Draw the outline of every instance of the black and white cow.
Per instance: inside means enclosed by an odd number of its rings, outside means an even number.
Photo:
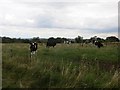
[[[94,44],[99,48],[103,47],[103,44],[101,42],[97,41],[96,40]]]
[[[71,41],[64,41],[64,44],[71,44]]]
[[[37,52],[38,44],[35,42],[31,42],[30,45],[30,49],[31,55],[35,54]]]

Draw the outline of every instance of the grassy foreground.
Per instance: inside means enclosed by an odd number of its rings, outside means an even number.
[[[109,45],[99,49],[94,46],[90,45],[86,45],[82,46],[78,44],[70,44],[72,45],[59,44],[54,48],[46,48],[44,44],[39,44],[39,47],[37,53],[30,60],[29,44],[25,44],[21,43],[21,44],[12,43],[10,44],[2,44],[2,80],[3,88],[93,88],[91,87],[98,88],[120,88],[120,86],[118,82],[118,79],[120,79],[120,72],[118,72],[118,64],[119,66],[118,59],[118,46],[116,45]]]

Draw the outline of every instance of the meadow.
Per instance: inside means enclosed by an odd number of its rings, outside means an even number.
[[[30,58],[29,44],[21,43],[12,43],[4,44],[3,42],[2,47],[2,87],[5,88],[120,88],[120,84],[118,83],[118,79],[120,79],[119,65],[118,58],[118,45],[114,44],[115,45],[108,45],[101,48],[100,49],[92,45],[86,45],[82,46],[79,44],[69,44],[71,45],[63,44],[58,44],[53,48],[54,47],[48,48],[46,48],[44,44],[39,44],[37,53]]]

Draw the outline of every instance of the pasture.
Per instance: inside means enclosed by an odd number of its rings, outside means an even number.
[[[120,74],[118,71],[119,64],[118,61],[118,47],[116,44],[112,45],[108,45],[99,49],[92,45],[86,45],[82,46],[79,44],[69,44],[71,45],[65,44],[58,44],[53,48],[54,47],[48,48],[46,48],[44,44],[39,44],[38,46],[38,50],[36,54],[30,58],[29,44],[21,43],[11,43],[7,44],[2,44],[2,84],[3,88],[94,88],[120,88],[118,84],[118,79],[120,79]]]

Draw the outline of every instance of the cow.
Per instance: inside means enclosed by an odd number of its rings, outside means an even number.
[[[37,52],[38,44],[35,42],[31,42],[30,45],[30,49],[31,55],[36,53]]]
[[[46,47],[51,47],[52,45],[52,47],[56,46],[57,43],[55,38],[51,37],[52,38],[49,38],[47,42]]]
[[[71,44],[71,41],[64,41],[64,44]]]
[[[95,43],[94,44],[99,48],[103,47],[103,44],[99,41],[95,41]]]

